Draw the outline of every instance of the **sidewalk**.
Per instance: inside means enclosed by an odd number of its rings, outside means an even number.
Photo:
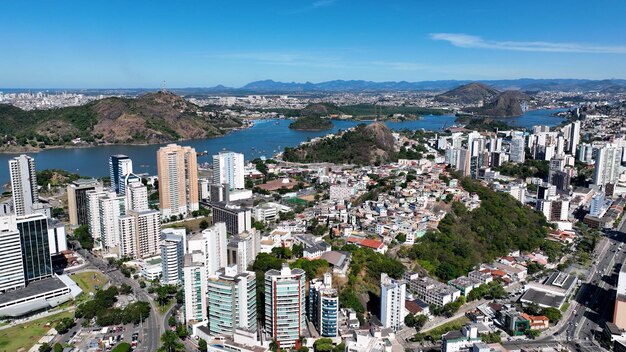
[[[74,306],[70,306],[72,307],[69,307],[53,311],[47,311],[28,318],[22,319],[15,321],[3,326],[0,326],[0,330],[2,330],[19,325],[20,325],[49,316],[55,315],[63,312],[76,310]]]

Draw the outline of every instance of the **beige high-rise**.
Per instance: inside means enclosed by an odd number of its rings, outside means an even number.
[[[185,147],[174,144],[170,144],[157,150],[157,164],[160,207],[162,216],[167,217],[181,214],[185,217],[191,214],[191,212],[199,209],[198,176],[197,161],[195,149],[190,147]]]

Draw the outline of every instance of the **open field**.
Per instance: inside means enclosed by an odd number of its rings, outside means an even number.
[[[200,230],[200,223],[204,220],[206,220],[210,227],[212,223],[212,218],[210,215],[205,217],[197,218],[173,223],[169,223],[163,224],[162,228],[187,228],[188,232],[196,232]]]
[[[77,283],[84,293],[94,292],[96,284],[100,289],[108,282],[108,278],[107,278],[101,273],[97,271],[84,271],[86,272],[81,272],[70,275],[70,278]]]
[[[68,311],[42,318],[37,320],[1,330],[0,331],[0,351],[19,351],[22,349],[26,351],[38,342],[40,338],[44,336],[48,331],[56,325],[56,322],[63,318],[75,316],[73,311]],[[50,323],[50,325],[46,327],[46,323]]]

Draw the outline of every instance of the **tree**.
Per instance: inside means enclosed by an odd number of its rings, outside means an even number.
[[[168,319],[168,325],[171,326],[175,326],[176,324],[176,319],[172,314]]]
[[[495,343],[500,343],[501,341],[501,337],[500,333],[496,332],[492,332],[494,333],[482,334],[481,336],[481,340],[486,343],[488,344]]]
[[[161,346],[158,351],[161,352],[176,352],[184,350],[184,346],[179,340],[177,333],[170,330],[166,330],[161,336]]]
[[[49,344],[47,343],[43,343],[39,348],[39,352],[50,352],[51,350],[51,348]]]
[[[550,321],[551,322],[555,324],[562,318],[562,313],[559,309],[552,307],[546,307],[548,308],[544,308],[541,312],[541,314],[547,317]]]
[[[74,319],[67,317],[62,319],[57,323],[57,324],[55,328],[59,334],[64,334],[70,330],[75,324]]]
[[[539,336],[541,332],[538,330],[526,329],[528,330],[525,330],[524,334],[531,339],[534,339]]]
[[[179,338],[184,339],[188,336],[188,332],[185,325],[182,324],[178,324],[176,328],[176,332]]]
[[[276,340],[273,339],[270,343],[269,345],[269,349],[274,352],[277,352],[279,347],[279,346]]]
[[[207,343],[204,339],[200,339],[198,343],[198,348],[200,352],[206,352],[208,351],[208,347]]]
[[[313,346],[315,351],[316,352],[329,352],[333,351],[333,346],[332,339],[328,338],[320,338],[315,341]]]
[[[127,352],[131,350],[131,344],[127,342],[122,342],[116,346],[111,352]]]
[[[55,343],[52,348],[53,352],[63,352],[63,346],[59,343]]]
[[[208,222],[204,219],[199,223],[199,228],[202,230],[207,229],[209,226]]]
[[[90,233],[87,225],[82,225],[80,226],[74,230],[73,235],[76,240],[80,243],[80,246],[84,249],[89,250],[93,249],[94,243],[93,238]]]

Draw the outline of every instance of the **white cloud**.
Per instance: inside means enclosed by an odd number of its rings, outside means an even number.
[[[486,40],[481,37],[477,36],[460,33],[433,33],[430,38],[434,40],[446,41],[457,47],[466,48],[477,48],[516,51],[537,52],[572,53],[594,53],[617,54],[626,54],[626,46],[614,45],[599,45],[575,43],[544,42],[542,41],[498,41]]]

